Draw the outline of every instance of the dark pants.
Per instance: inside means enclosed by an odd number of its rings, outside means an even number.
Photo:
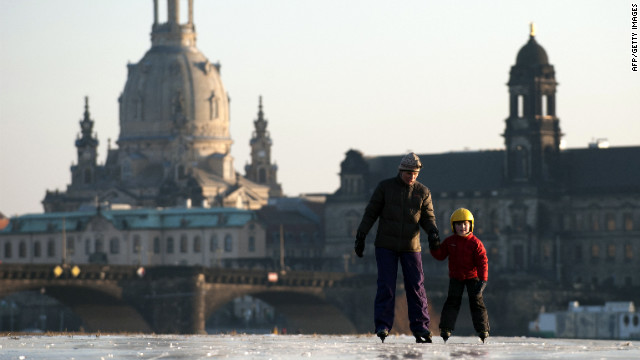
[[[398,252],[383,248],[376,247],[375,252],[378,272],[377,287],[374,310],[374,321],[376,331],[383,329],[391,330],[394,319],[394,314],[398,260],[401,265],[403,274],[411,332],[421,332],[429,329],[430,320],[427,308],[427,298],[424,286],[424,277],[421,256],[421,252]]]
[[[476,287],[479,281],[478,279],[470,279],[462,281],[454,279],[450,279],[449,285],[448,296],[442,310],[439,329],[448,329],[452,331],[455,329],[455,325],[461,304],[464,288],[466,287],[468,296],[471,315],[474,328],[477,332],[489,332],[489,323],[487,311],[484,303],[482,293],[476,292]]]

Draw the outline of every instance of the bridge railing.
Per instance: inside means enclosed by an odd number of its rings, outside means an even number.
[[[274,280],[273,273],[265,270],[241,269],[213,268],[198,266],[155,266],[143,268],[132,265],[111,265],[93,264],[71,265],[49,264],[0,264],[0,280],[45,280],[66,279],[89,280],[150,280],[179,277],[181,278],[196,277],[202,274],[206,283],[237,284],[275,286],[308,287],[357,287],[375,284],[375,275],[367,274],[355,274],[332,272],[298,271],[277,272]]]

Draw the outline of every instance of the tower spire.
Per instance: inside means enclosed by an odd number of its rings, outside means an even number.
[[[535,25],[532,21],[530,24],[530,35],[531,37],[535,37]]]

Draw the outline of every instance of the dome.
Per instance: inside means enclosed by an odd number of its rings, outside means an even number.
[[[548,57],[545,50],[535,41],[535,37],[532,35],[526,45],[521,48],[517,56],[516,65],[522,65],[526,66],[537,65],[549,65]]]
[[[518,53],[516,61],[516,66],[520,65],[524,66],[541,65],[548,65],[549,63],[547,54],[545,50],[536,42],[535,37],[535,33],[534,26],[535,25],[531,24],[531,28],[529,41],[522,47]]]
[[[229,101],[219,74],[219,65],[211,63],[195,46],[196,35],[191,12],[187,24],[178,24],[177,8],[170,8],[167,23],[158,24],[156,13],[151,33],[152,47],[138,63],[128,65],[128,75],[124,90],[120,97],[120,134],[118,143],[121,148],[141,151],[154,162],[163,160],[153,158],[162,153],[167,154],[167,145],[180,137],[181,147],[194,160],[202,159],[215,154],[226,154],[230,152],[231,141],[229,127]]]

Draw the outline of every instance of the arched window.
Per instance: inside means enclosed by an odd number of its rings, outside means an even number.
[[[186,234],[182,234],[180,238],[180,252],[183,253],[187,253],[188,251],[188,239]]]
[[[159,237],[155,237],[153,243],[154,254],[160,254],[161,250],[161,246],[160,239]]]
[[[19,254],[18,254],[20,258],[25,258],[26,256],[27,250],[26,243],[23,241],[25,240],[21,240],[19,244]]]
[[[229,234],[228,233],[225,237],[224,242],[224,251],[227,252],[232,252],[233,248],[233,239],[231,235]]]
[[[210,240],[209,249],[211,253],[216,252],[219,248],[219,243],[218,239],[217,234],[213,234],[212,236],[211,234]]]
[[[35,241],[37,242],[34,242],[33,251],[33,256],[36,257],[36,258],[41,256],[42,254],[41,244],[39,241]]]
[[[200,253],[202,250],[202,244],[201,237],[199,236],[195,236],[193,240],[193,252],[196,253]]]
[[[248,240],[248,251],[251,252],[255,252],[256,248],[255,247],[255,238],[254,236],[250,236]]]
[[[73,256],[75,253],[75,238],[71,236],[70,238],[69,236],[66,242],[66,254],[69,256]]]
[[[49,239],[47,243],[47,257],[51,258],[55,257],[55,242],[53,239]]]
[[[138,254],[141,250],[141,241],[140,236],[136,234],[135,236],[134,234],[132,245],[132,250],[134,254]]]
[[[92,182],[92,174],[90,169],[85,169],[84,172],[84,183],[87,184],[91,184]]]
[[[114,237],[115,238],[111,238],[109,243],[110,253],[113,254],[119,254],[120,244],[120,242],[118,238]]]
[[[524,117],[524,96],[522,95],[518,95],[517,98],[517,116],[520,118]]]
[[[101,252],[100,253],[104,252],[104,242],[102,238],[96,238],[95,243],[95,252],[97,253]]]
[[[166,253],[171,254],[175,253],[174,252],[174,240],[172,237],[168,237],[166,240]]]
[[[11,242],[6,242],[4,246],[4,257],[7,258],[7,259],[12,257],[12,246]]]

